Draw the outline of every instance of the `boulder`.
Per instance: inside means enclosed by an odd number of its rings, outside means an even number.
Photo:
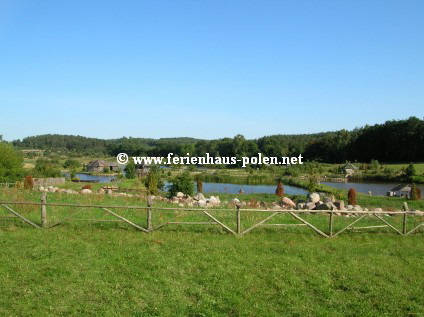
[[[206,200],[199,200],[198,202],[197,200],[197,205],[200,207],[205,207],[207,203],[206,204]]]
[[[217,198],[213,196],[211,196],[208,201],[208,203],[214,206],[216,206],[220,204],[219,197]]]
[[[240,202],[241,201],[237,198],[234,198],[234,200],[233,198],[231,202],[234,204],[239,204]]]
[[[201,193],[196,194],[194,197],[193,195],[193,199],[198,201],[201,200],[205,200],[205,196]]]
[[[305,208],[305,203],[301,202],[302,203],[297,203],[296,209],[301,210]]]
[[[185,196],[184,193],[180,192],[177,192],[176,197],[179,198],[183,198]]]
[[[283,197],[282,202],[286,205],[290,207],[295,207],[296,205],[291,199],[287,197]]]
[[[105,190],[102,188],[100,188],[98,192],[100,194],[105,194]]]
[[[44,192],[45,189],[44,186],[40,186],[38,190],[41,192]]]
[[[305,205],[306,209],[310,210],[314,210],[316,207],[315,203],[313,202],[307,202]]]
[[[325,203],[322,204],[318,204],[315,209],[318,210],[331,210],[329,205],[327,203],[323,204]]]
[[[184,207],[184,204],[183,203],[179,203],[178,206],[180,207]]]
[[[113,193],[112,189],[108,189],[106,192],[106,194],[110,195],[114,194]]]
[[[339,210],[344,210],[345,208],[344,201],[335,201],[334,204],[337,208]]]
[[[320,197],[318,193],[312,193],[310,194],[309,194],[308,198],[308,202],[312,202],[315,203],[320,201]]]
[[[357,205],[355,206],[354,206],[353,210],[356,211],[363,211],[362,207],[358,205]]]
[[[82,191],[81,189],[81,194],[90,194],[93,192],[89,189],[83,189]]]

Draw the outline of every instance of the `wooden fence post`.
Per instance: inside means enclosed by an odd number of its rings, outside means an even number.
[[[151,208],[153,204],[153,200],[151,196],[149,194],[147,197],[147,207],[148,205],[147,214],[147,229],[150,233],[153,229],[152,224],[152,217]]]
[[[404,202],[403,205],[404,214],[403,215],[403,229],[402,231],[404,235],[406,234],[407,230],[407,213],[409,209],[407,202]]]
[[[334,214],[334,210],[332,210],[330,211],[329,224],[329,237],[333,237],[333,226],[334,218],[333,220]]]
[[[241,218],[240,209],[240,205],[237,204],[236,206],[237,210],[236,212],[237,224],[237,234],[240,235],[241,233]]]
[[[41,197],[41,204],[42,202],[41,209],[41,227],[44,228],[47,226],[47,211],[45,203],[46,203],[47,198],[47,194],[46,192],[42,192]]]

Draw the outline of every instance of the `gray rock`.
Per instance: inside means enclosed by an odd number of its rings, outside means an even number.
[[[193,199],[198,201],[201,200],[205,200],[205,198],[203,194],[201,193],[196,194],[194,197],[193,195]]]
[[[310,194],[309,194],[308,198],[308,202],[312,202],[315,203],[320,201],[320,197],[318,193],[312,193]]]

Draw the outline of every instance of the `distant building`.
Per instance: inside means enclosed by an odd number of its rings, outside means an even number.
[[[147,164],[141,164],[143,165],[138,165],[136,168],[136,173],[138,177],[142,177],[146,176],[149,172],[150,170],[150,166]]]
[[[341,174],[342,173],[343,173],[349,176],[354,174],[358,169],[359,168],[355,166],[351,163],[348,163],[340,167]]]
[[[86,165],[86,171],[89,172],[104,172],[105,170],[113,172],[117,172],[120,170],[119,165],[115,162],[106,162],[102,160],[95,160]]]
[[[410,198],[411,194],[412,186],[408,184],[409,185],[398,185],[394,187],[389,191],[387,192],[387,196],[391,196],[402,197]]]

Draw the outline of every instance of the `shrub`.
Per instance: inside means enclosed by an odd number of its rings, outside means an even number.
[[[275,194],[281,198],[284,196],[285,192],[284,193],[284,188],[283,184],[281,180],[279,180],[278,183],[275,193]]]
[[[173,179],[172,183],[173,184],[169,186],[169,195],[170,197],[174,196],[178,193],[176,192],[181,192],[185,194],[186,195],[192,195],[194,191],[194,185],[189,174],[190,173],[182,173]]]
[[[23,160],[22,156],[19,152],[15,150],[13,146],[4,142],[0,141],[0,182],[14,182],[20,179],[22,179],[24,171],[23,168]]]
[[[356,199],[356,190],[354,188],[350,188],[348,192],[348,204],[351,205],[355,205],[357,204]]]
[[[160,171],[159,167],[155,166],[152,166],[149,172],[145,178],[144,183],[149,193],[154,195],[158,194],[159,190],[162,190],[164,184],[163,181],[162,174]]]
[[[32,190],[34,186],[34,181],[31,175],[29,175],[25,177],[24,182],[24,189],[27,189]]]
[[[134,163],[131,159],[128,164],[126,166],[124,170],[125,172],[125,177],[128,179],[132,179],[136,178],[136,168]]]
[[[203,193],[203,184],[200,178],[197,178],[197,192],[199,193]]]
[[[406,176],[411,178],[412,177],[416,175],[416,171],[413,163],[410,163],[406,169],[405,170],[405,174]]]
[[[414,200],[420,200],[421,198],[421,190],[417,187],[415,183],[413,183],[411,187],[411,199]]]

